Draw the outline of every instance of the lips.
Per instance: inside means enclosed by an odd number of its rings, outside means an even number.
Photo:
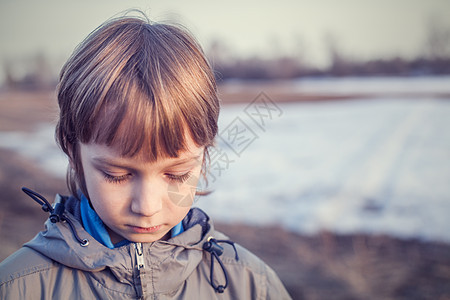
[[[160,230],[162,226],[160,225],[148,227],[142,227],[138,226],[128,225],[131,230],[136,233],[152,233],[156,232]]]

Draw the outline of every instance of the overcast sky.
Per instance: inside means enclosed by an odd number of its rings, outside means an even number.
[[[15,58],[38,51],[65,60],[77,44],[92,30],[108,18],[129,8],[139,8],[147,12],[151,19],[158,21],[175,19],[187,26],[197,37],[206,49],[213,39],[218,39],[239,55],[251,55],[257,53],[265,55],[282,52],[290,53],[303,49],[305,57],[315,63],[327,63],[327,57],[324,45],[325,35],[332,35],[343,50],[351,55],[363,58],[398,55],[413,56],[422,51],[426,34],[426,25],[431,19],[438,20],[450,27],[450,0],[284,0],[256,1],[229,0],[225,1],[203,0],[139,0],[38,0],[0,0],[0,60]]]

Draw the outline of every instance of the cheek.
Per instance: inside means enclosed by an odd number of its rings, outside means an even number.
[[[191,207],[189,206],[184,207],[173,205],[171,209],[170,210],[171,213],[170,213],[172,225],[176,225],[177,224],[184,219],[184,218],[188,213]]]
[[[171,202],[177,206],[184,208],[192,206],[194,201],[200,174],[200,172],[195,172],[186,182],[182,183],[176,183],[168,185],[168,197]]]
[[[126,195],[126,191],[124,191],[124,188],[119,185],[115,185],[107,182],[101,174],[91,172],[86,174],[85,173],[87,193],[88,192],[91,203],[98,214],[103,215],[105,212],[109,215],[119,214],[123,207],[126,203],[125,199],[127,199]]]

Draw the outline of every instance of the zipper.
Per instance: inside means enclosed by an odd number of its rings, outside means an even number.
[[[142,243],[135,243],[134,246],[135,246],[136,264],[135,274],[136,278],[135,287],[137,293],[138,299],[143,299],[145,294],[146,294],[146,284],[144,278],[143,278],[145,274],[145,262],[143,252],[143,247]]]
[[[140,269],[145,268],[145,263],[143,255],[143,248],[142,243],[137,243],[135,244],[136,252],[136,256],[137,268],[140,272]]]

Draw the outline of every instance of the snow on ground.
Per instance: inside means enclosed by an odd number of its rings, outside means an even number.
[[[450,93],[450,76],[419,77],[372,77],[368,78],[362,77],[351,77],[333,78],[325,77],[320,79],[314,78],[308,78],[296,80],[292,82],[293,88],[296,92],[311,93],[340,94],[346,95],[355,93],[360,94],[387,94],[410,93]]]
[[[343,233],[360,231],[392,234],[405,237],[420,237],[450,241],[449,225],[450,203],[450,124],[450,102],[430,99],[384,99],[368,101],[350,101],[310,104],[288,104],[280,106],[284,114],[277,119],[273,119],[264,132],[238,157],[231,150],[229,156],[235,159],[213,184],[214,193],[206,198],[199,200],[199,207],[203,207],[216,218],[227,221],[242,221],[261,224],[270,223],[281,224],[297,232],[310,233],[325,229]],[[231,120],[230,115],[240,114],[237,108],[228,110],[221,120],[222,127]]]
[[[43,169],[52,174],[60,177],[65,178],[67,167],[67,159],[64,154],[57,146],[54,138],[55,124],[42,124],[36,128],[34,132],[0,132],[0,147],[16,151],[22,155],[33,160],[43,167]]]
[[[428,94],[450,94],[450,75],[444,76],[391,77],[314,77],[289,80],[275,81],[270,86],[270,88],[282,93],[287,90],[291,93],[318,95],[351,95],[384,96],[396,96],[400,95],[417,96]],[[253,90],[258,88],[265,83],[257,82],[248,83],[244,81],[230,79],[222,84],[228,92],[237,93],[244,91],[248,91],[250,86]]]
[[[255,224],[278,224],[300,233],[313,233],[323,229],[344,233],[360,232],[385,233],[401,237],[418,237],[426,239],[450,241],[450,134],[450,99],[417,98],[413,99],[392,98],[310,103],[295,103],[274,105],[266,95],[261,95],[255,104],[224,106],[220,120],[220,132],[216,152],[212,153],[212,168],[209,188],[214,191],[210,196],[200,198],[196,204],[207,211],[215,219],[232,222],[237,221]],[[33,134],[0,132],[0,147],[13,149],[35,160],[48,170],[59,176],[64,176],[67,162],[53,141],[53,125],[43,125]],[[440,82],[441,89],[450,86]]]

